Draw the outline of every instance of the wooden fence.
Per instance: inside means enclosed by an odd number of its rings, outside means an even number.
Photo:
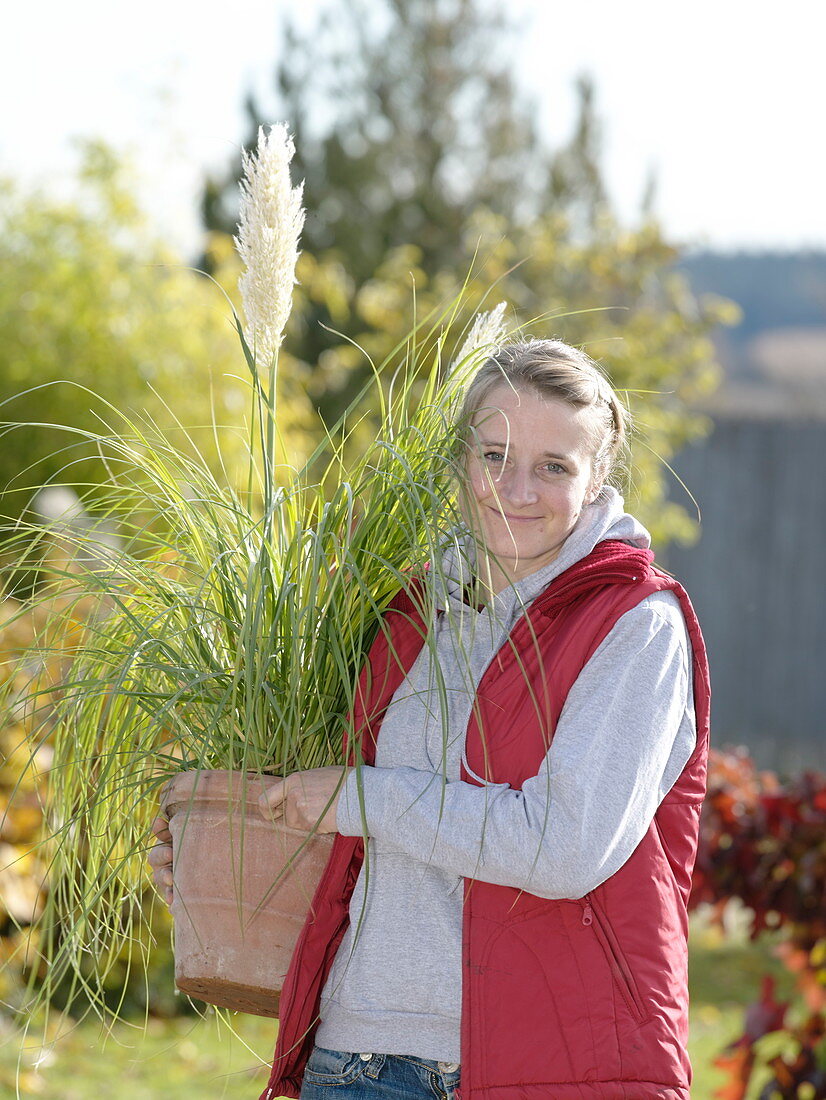
[[[692,548],[669,547],[662,560],[687,587],[705,632],[712,673],[712,744],[745,743],[761,766],[789,773],[806,766],[826,770],[826,423],[821,421],[727,418],[718,418],[712,436],[681,453],[674,466],[697,499],[702,511],[701,538]],[[682,491],[676,484],[672,496],[678,500]]]

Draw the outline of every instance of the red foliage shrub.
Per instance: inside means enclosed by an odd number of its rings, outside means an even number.
[[[751,937],[756,938],[765,928],[783,928],[785,937],[776,951],[794,975],[808,1015],[801,1026],[791,1029],[786,1024],[786,1005],[775,1002],[773,979],[765,978],[760,999],[747,1010],[743,1035],[722,1052],[716,1064],[730,1073],[729,1083],[716,1095],[721,1100],[743,1100],[756,1062],[755,1043],[768,1032],[786,1030],[793,1054],[774,1057],[769,1064],[775,1077],[760,1096],[789,1100],[826,1100],[826,832],[826,775],[810,772],[783,783],[772,772],[758,771],[744,749],[710,753],[708,793],[704,808],[691,903],[710,902],[720,911],[734,897],[752,910]]]

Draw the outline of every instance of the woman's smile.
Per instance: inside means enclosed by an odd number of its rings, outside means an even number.
[[[491,507],[490,510],[510,522],[519,521],[531,521],[543,518],[540,516],[524,516],[505,513],[495,507]]]

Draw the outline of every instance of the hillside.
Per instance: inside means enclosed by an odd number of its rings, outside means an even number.
[[[826,418],[826,252],[772,253],[723,253],[701,252],[685,256],[680,265],[697,293],[715,293],[736,301],[744,312],[740,325],[720,332],[716,338],[717,350],[725,370],[725,380],[710,406],[713,412],[767,417]]]

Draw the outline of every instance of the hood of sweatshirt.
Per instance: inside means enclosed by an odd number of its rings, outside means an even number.
[[[584,508],[576,524],[554,560],[534,573],[507,587],[493,597],[489,609],[500,623],[511,625],[524,610],[556,577],[590,553],[598,543],[609,539],[623,541],[636,548],[649,549],[651,541],[648,531],[631,515],[625,511],[623,498],[614,487],[604,486],[593,502]],[[439,569],[433,571],[437,605],[441,609],[449,612],[465,603],[465,586],[473,579],[476,556],[475,541],[468,530],[458,530],[445,546]]]

